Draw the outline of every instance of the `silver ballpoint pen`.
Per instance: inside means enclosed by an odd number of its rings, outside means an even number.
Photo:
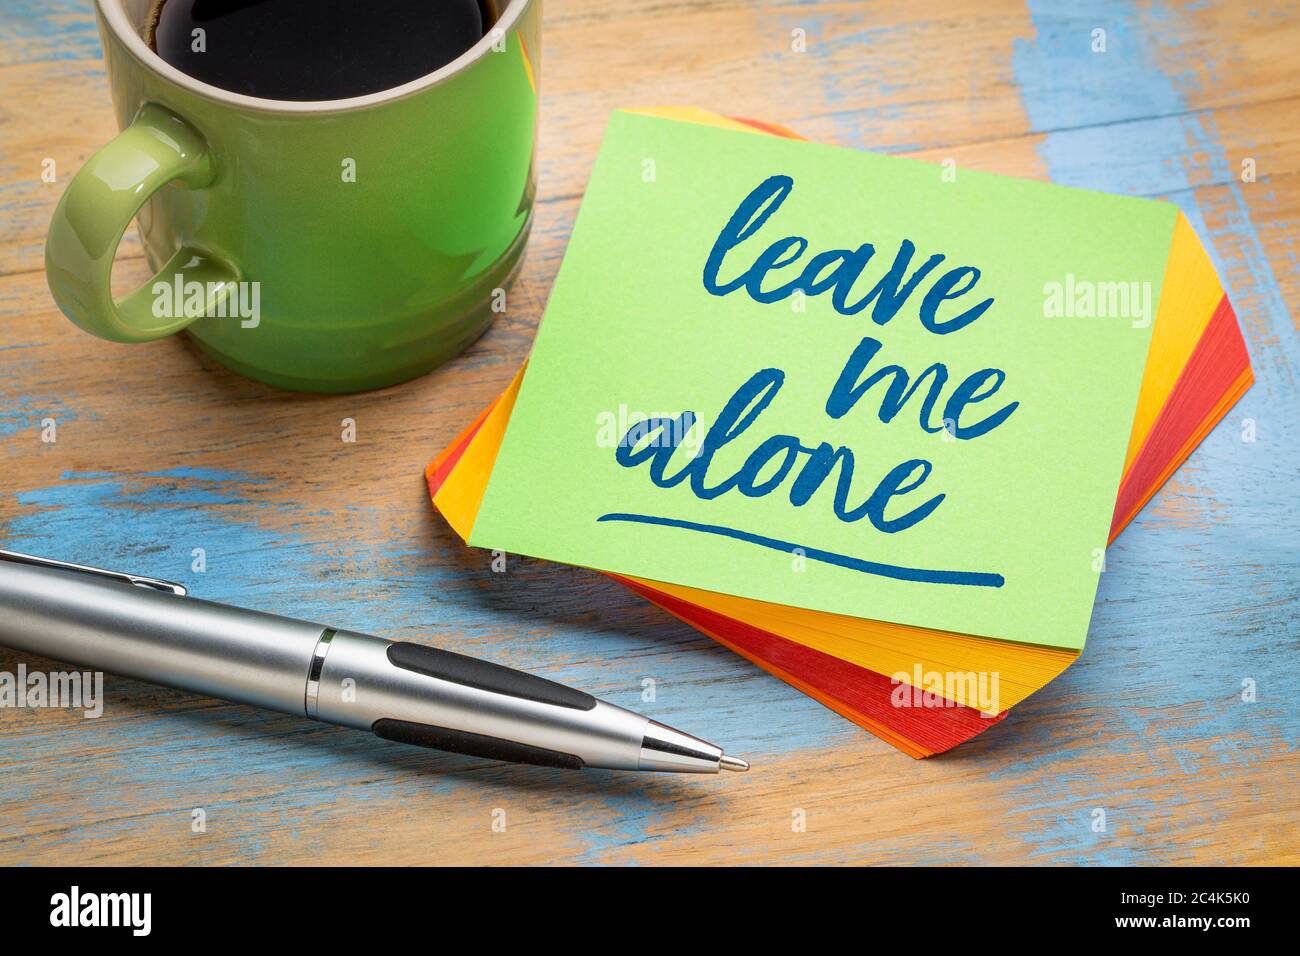
[[[0,644],[85,667],[375,733],[385,739],[492,759],[554,767],[710,773],[747,770],[749,764],[700,739],[552,681],[487,662],[419,644],[386,639],[192,598],[182,585],[136,575],[91,568],[0,550]]]

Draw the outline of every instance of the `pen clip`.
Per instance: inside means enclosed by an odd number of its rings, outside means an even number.
[[[183,585],[144,576],[79,565],[2,549],[0,549],[0,559],[18,563],[98,575],[137,586],[172,593],[179,596],[187,596],[187,590]]]

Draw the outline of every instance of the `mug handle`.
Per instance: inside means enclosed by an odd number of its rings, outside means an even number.
[[[111,273],[116,251],[126,228],[152,194],[173,180],[188,189],[202,189],[214,181],[215,167],[211,153],[201,136],[181,118],[154,103],[146,104],[128,127],[90,158],[74,176],[54,212],[45,248],[47,280],[55,301],[66,316],[83,329],[102,338],[119,342],[142,342],[158,339],[180,330],[218,307],[239,280],[239,271],[230,264],[185,244],[149,282],[115,302],[111,290]],[[184,283],[202,282],[203,310],[187,309],[178,301],[163,315],[157,315],[152,288],[158,280],[173,282],[180,275]]]

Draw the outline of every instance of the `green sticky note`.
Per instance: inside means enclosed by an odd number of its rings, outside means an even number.
[[[1172,205],[618,112],[612,117],[470,540],[470,544],[793,606],[1020,642],[1079,649],[1086,635],[1175,222]]]

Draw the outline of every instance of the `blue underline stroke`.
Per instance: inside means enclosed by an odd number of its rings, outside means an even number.
[[[808,547],[732,528],[671,518],[627,513],[608,513],[597,518],[597,522],[613,521],[638,523],[684,529],[736,539],[786,553],[798,552],[809,559],[869,574],[912,582],[1001,588],[1006,582],[1001,573],[933,570],[904,567],[868,561],[850,556]]]

